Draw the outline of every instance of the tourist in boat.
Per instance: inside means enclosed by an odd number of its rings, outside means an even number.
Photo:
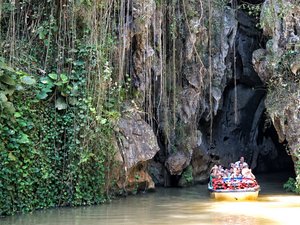
[[[244,160],[244,157],[241,157],[240,160],[235,163],[230,163],[230,164],[229,168],[225,168],[224,169],[222,165],[214,165],[211,169],[211,173],[210,177],[211,183],[213,190],[235,190],[251,188],[257,186],[257,181],[256,183],[255,177],[248,165]]]
[[[213,189],[224,189],[225,187],[225,185],[222,178],[222,173],[219,168],[220,168],[220,166],[214,165],[211,169],[210,180],[213,187]]]
[[[233,174],[229,171],[231,170],[226,168],[224,171],[222,178],[223,178],[223,182],[225,183],[225,187],[226,189],[230,187],[231,185],[231,174]]]
[[[234,171],[234,167],[230,167],[229,170],[229,172],[227,172],[231,175],[228,177],[232,177],[230,176],[232,175]]]
[[[217,165],[214,165],[211,169],[211,175],[210,173],[211,178],[218,178],[219,176],[219,170]]]
[[[243,156],[241,156],[239,160],[240,161],[235,162],[235,166],[240,166],[241,163],[242,165],[242,167],[247,166],[249,165],[245,162],[245,160]]]
[[[251,169],[247,168],[244,168],[242,172],[243,174],[243,187],[247,188],[256,186],[257,185],[254,174],[252,173]]]
[[[255,180],[256,177],[255,176],[252,172],[252,170],[247,167],[243,168],[242,172],[243,178]]]
[[[226,178],[230,178],[231,177],[231,173],[229,169],[226,168],[224,171],[224,173],[223,177]]]
[[[231,178],[236,178],[241,179],[242,177],[241,170],[239,166],[236,166],[233,170],[233,172],[231,176]]]

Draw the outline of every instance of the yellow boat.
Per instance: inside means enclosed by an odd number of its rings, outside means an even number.
[[[234,201],[252,201],[257,199],[260,190],[260,186],[256,183],[255,182],[255,186],[250,187],[236,188],[235,189],[229,188],[214,188],[211,181],[210,181],[208,185],[208,189],[211,197],[217,200]],[[242,180],[238,181],[242,183]],[[227,183],[229,182],[227,181],[223,181]]]

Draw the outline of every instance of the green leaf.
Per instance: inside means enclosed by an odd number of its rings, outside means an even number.
[[[48,77],[41,77],[40,79],[41,83],[46,84],[52,84],[52,80]]]
[[[60,77],[62,81],[62,83],[67,83],[68,82],[68,78],[66,74],[60,74]]]
[[[12,154],[14,153],[10,152],[9,152],[8,157],[10,160],[15,161],[18,159]]]
[[[27,135],[23,133],[20,135],[20,138],[18,140],[19,143],[25,144],[30,142],[30,139],[29,141],[28,135]]]
[[[42,100],[47,98],[48,96],[48,94],[44,91],[43,90],[36,95],[37,99]]]
[[[22,116],[19,112],[15,112],[14,115],[17,119],[18,118]]]
[[[37,29],[39,35],[39,39],[41,39],[41,40],[45,38],[46,32],[45,34],[44,28],[45,27],[41,26]]]
[[[69,104],[73,106],[75,106],[76,105],[78,101],[76,97],[69,97],[68,100]]]
[[[100,120],[100,124],[104,125],[105,123],[106,125],[107,119],[104,118]]]
[[[5,111],[9,113],[10,114],[14,114],[15,110],[14,105],[13,107],[13,103],[9,102],[4,102],[3,104]]]
[[[25,76],[31,76],[29,74],[23,71],[17,71],[15,72],[16,74],[22,76],[20,75]]]
[[[78,60],[73,63],[75,66],[83,66],[84,65],[84,61],[83,61]]]
[[[73,86],[71,90],[71,95],[73,96],[77,96],[81,93],[79,93],[79,88],[77,84],[73,85]]]
[[[25,76],[21,78],[21,82],[28,85],[33,85],[37,82],[36,81],[33,77],[27,76]]]
[[[4,69],[5,70],[10,72],[15,73],[15,70],[11,67],[7,65],[7,64],[2,61],[0,61],[0,68]]]
[[[1,76],[1,78],[0,82],[13,86],[16,84],[14,79],[13,79],[9,76],[5,74],[6,75]]]
[[[21,91],[25,90],[24,86],[17,84],[19,85],[15,85],[17,86],[15,87],[17,91]]]
[[[55,108],[59,109],[57,110],[62,110],[67,108],[68,105],[67,104],[64,98],[60,97],[59,96],[56,100],[55,104]]]
[[[12,96],[13,92],[14,94],[15,88],[14,86],[8,86],[3,93],[8,94],[6,95]]]
[[[14,190],[14,187],[10,185],[8,187],[7,185],[7,190],[10,191]]]
[[[57,86],[62,86],[64,84],[60,81],[58,82],[53,83]]]
[[[52,73],[48,74],[49,77],[54,80],[57,80],[58,76],[58,75],[54,73]]]
[[[52,89],[51,89],[53,85],[47,85],[46,87],[42,88],[42,91],[46,93],[51,93],[52,91]]]
[[[0,93],[0,101],[3,102],[7,102],[7,98],[5,94],[1,92]]]
[[[89,152],[83,152],[80,157],[79,165],[87,162],[90,158],[95,156],[93,153]]]

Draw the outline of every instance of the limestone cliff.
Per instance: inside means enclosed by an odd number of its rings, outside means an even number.
[[[269,37],[267,44],[265,49],[260,49],[254,52],[253,57],[253,63],[256,71],[268,87],[268,92],[266,100],[266,107],[278,134],[279,139],[282,143],[285,139],[288,142],[289,152],[293,159],[298,182],[300,182],[299,166],[300,148],[300,94],[299,90],[300,74],[300,37],[296,34],[300,34],[300,9],[298,1],[285,1],[285,3],[278,1],[271,1],[267,0],[263,5],[261,16],[261,22],[263,26],[265,35]]]
[[[119,42],[123,49],[124,68],[131,78],[134,89],[133,106],[140,116],[131,118],[133,124],[135,119],[145,121],[152,130],[146,133],[150,137],[135,139],[150,146],[137,151],[136,146],[121,148],[124,161],[126,155],[141,151],[141,155],[148,155],[141,160],[132,158],[136,163],[130,167],[135,171],[140,161],[148,161],[142,165],[143,171],[149,171],[154,182],[159,185],[185,185],[184,174],[190,170],[194,182],[205,182],[212,164],[219,163],[224,166],[244,155],[251,167],[257,171],[279,170],[287,168],[291,160],[280,142],[287,141],[290,149],[294,152],[292,160],[297,161],[296,153],[299,149],[299,93],[296,89],[297,83],[288,85],[284,82],[278,90],[282,94],[287,87],[291,94],[276,110],[272,110],[273,100],[269,80],[283,79],[274,76],[275,66],[273,58],[286,56],[285,50],[289,45],[293,50],[293,60],[290,65],[291,75],[296,77],[298,73],[297,52],[297,45],[291,46],[286,37],[292,28],[296,39],[299,28],[298,8],[289,1],[289,7],[284,9],[288,12],[293,12],[292,16],[279,17],[280,4],[275,5],[273,11],[269,9],[272,1],[198,1],[190,0],[178,1],[130,0],[126,7],[128,14],[124,23],[124,29]],[[278,16],[270,22],[267,14],[274,11]],[[151,144],[155,135],[159,148]],[[262,6],[262,19],[257,16],[260,12]],[[260,24],[264,26],[264,30],[260,29]],[[115,54],[120,58],[120,53]],[[271,41],[267,41],[270,36]]]

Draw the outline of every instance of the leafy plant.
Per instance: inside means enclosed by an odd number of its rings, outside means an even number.
[[[297,193],[298,192],[296,186],[296,181],[295,179],[290,177],[287,182],[283,185],[283,187],[286,191],[291,192]]]
[[[192,166],[188,166],[184,171],[182,175],[184,177],[186,184],[192,184],[194,179],[193,176],[193,171]]]
[[[245,11],[247,12],[247,14],[257,19],[259,19],[260,15],[261,9],[262,4],[256,4],[244,3],[239,6],[239,8],[240,8]]]
[[[107,9],[108,3],[103,1],[97,1],[97,6],[100,11],[88,9],[94,1],[84,1],[68,2],[62,7],[58,6],[55,1],[46,1],[42,2],[26,0],[17,5],[5,3],[1,16],[0,59],[0,170],[0,216],[52,207],[63,206],[98,204],[104,202],[110,194],[110,190],[113,180],[110,169],[114,166],[114,126],[120,115],[119,109],[121,100],[126,96],[124,84],[113,85],[114,71],[110,61],[110,51],[116,43],[113,34],[104,29],[95,36],[92,36],[91,23],[97,30],[101,30],[101,23],[93,23],[92,18],[100,18]],[[12,35],[10,27],[15,27],[16,35]],[[80,13],[96,14],[90,17]],[[77,6],[86,6],[82,11]],[[97,39],[95,43],[90,42]]]

